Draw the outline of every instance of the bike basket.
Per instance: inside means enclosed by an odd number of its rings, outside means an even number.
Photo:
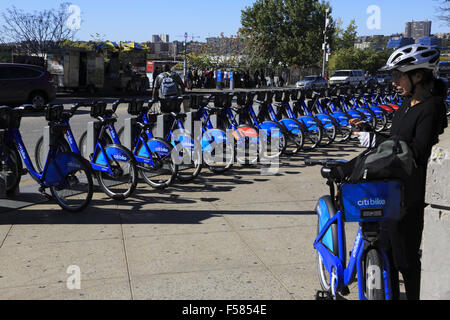
[[[63,113],[64,109],[62,105],[53,105],[55,106],[50,106],[46,108],[46,110],[45,117],[47,121],[51,121],[55,122],[56,121],[60,121]]]
[[[128,112],[130,115],[137,116],[141,113],[143,108],[144,102],[142,101],[133,101],[128,104]]]
[[[102,102],[99,102],[92,105],[90,115],[92,116],[90,117],[96,118],[104,115],[106,111],[107,104]]]
[[[401,182],[396,180],[389,181],[378,181],[363,183],[347,184],[341,185],[340,196],[341,209],[347,222],[371,222],[389,220],[401,220],[403,209],[403,187]]]
[[[6,106],[1,106],[0,109],[0,129],[7,129],[10,127],[11,113],[11,108],[10,108]]]

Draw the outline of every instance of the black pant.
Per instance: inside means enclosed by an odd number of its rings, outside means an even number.
[[[390,241],[385,245],[390,263],[392,297],[395,301],[399,299],[399,271],[403,276],[407,299],[410,300],[420,300],[421,270],[421,263],[419,251],[422,239],[424,223],[424,204],[419,204],[409,208],[404,218],[399,223],[395,224],[384,225],[388,230],[388,236]]]

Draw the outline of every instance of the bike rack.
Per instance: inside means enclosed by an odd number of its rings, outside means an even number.
[[[98,136],[101,123],[100,121],[90,121],[92,122],[88,122],[87,127],[86,149],[87,153],[88,156],[93,155],[95,151],[96,141]],[[91,159],[86,159],[89,160]]]
[[[0,198],[2,199],[6,197],[6,184],[7,178],[4,174],[2,169],[0,172]],[[0,145],[4,144],[3,143],[5,130],[0,130]]]
[[[133,128],[135,127],[137,122],[137,118],[135,117],[129,117],[131,118],[126,118],[124,121],[124,130],[123,141],[121,141],[123,145],[123,146],[132,151],[133,150],[134,132]]]

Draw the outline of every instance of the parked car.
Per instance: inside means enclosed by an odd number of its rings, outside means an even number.
[[[306,76],[301,80],[296,83],[296,87],[299,88],[309,88],[313,89],[326,88],[328,87],[328,81],[322,77],[317,75],[312,75],[310,76]]]
[[[339,70],[334,73],[334,74],[330,79],[330,85],[346,85],[357,86],[362,85],[365,83],[365,79],[364,72],[361,70]]]
[[[0,63],[0,104],[25,104],[27,103],[35,105],[37,107],[41,107],[55,99],[56,95],[56,88],[53,80],[53,76],[47,71],[41,67],[32,65],[7,63]]]
[[[388,74],[379,74],[378,73],[377,78],[378,83],[382,84],[391,83],[392,81],[392,76]]]

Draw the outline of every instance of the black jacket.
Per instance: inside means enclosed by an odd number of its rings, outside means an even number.
[[[406,207],[406,214],[400,222],[386,222],[382,224],[382,232],[379,240],[392,255],[396,269],[421,268],[418,262],[418,253],[423,230],[427,165],[433,146],[439,142],[439,136],[448,125],[446,113],[446,106],[442,98],[431,97],[410,108],[410,99],[406,99],[393,118],[390,136],[377,135],[377,145],[390,137],[396,136],[408,143],[414,155],[417,167],[410,176],[410,180],[405,185]]]

